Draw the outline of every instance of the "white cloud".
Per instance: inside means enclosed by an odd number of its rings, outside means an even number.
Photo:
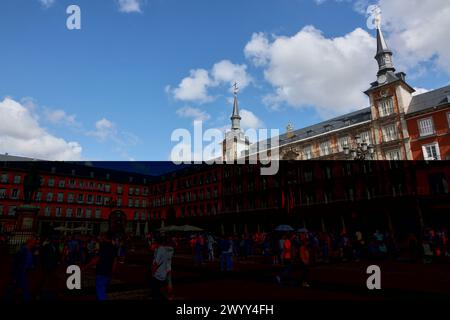
[[[176,112],[179,117],[187,118],[191,118],[195,121],[206,121],[210,119],[210,115],[204,111],[201,110],[197,108],[189,107],[185,107],[178,109]]]
[[[231,87],[237,81],[239,88],[244,89],[249,85],[251,81],[251,77],[247,73],[246,68],[247,70],[247,65],[239,65],[231,63],[229,60],[224,60],[215,64],[212,69],[211,75],[217,85],[223,84],[227,84]]]
[[[48,8],[52,6],[55,2],[55,0],[39,0],[39,1],[43,7]]]
[[[177,88],[173,89],[172,91],[174,95],[175,99],[183,101],[197,101],[201,103],[212,101],[213,98],[208,95],[207,88],[212,85],[212,81],[209,75],[207,70],[202,69],[190,70],[190,76],[183,79]]]
[[[413,93],[413,97],[414,96],[426,93],[430,91],[430,90],[423,88],[418,88],[416,87],[413,89],[417,90]]]
[[[73,115],[68,115],[64,110],[58,109],[55,110],[46,108],[44,111],[44,113],[46,120],[53,124],[62,125],[72,126],[76,126],[76,127],[80,126],[76,120],[76,116],[72,114]]]
[[[104,118],[102,118],[95,123],[95,130],[87,133],[88,136],[92,136],[95,137],[102,142],[107,140],[108,139],[115,137],[117,133],[117,130],[115,124],[109,120]]]
[[[141,13],[141,0],[118,0],[119,10],[120,12],[127,13]]]
[[[68,142],[49,133],[46,129],[41,127],[36,117],[31,113],[29,109],[18,102],[6,97],[0,104],[0,139],[0,152],[29,157],[50,160],[80,160],[82,149],[79,143],[75,142]]]
[[[338,2],[353,2],[354,9],[361,14],[365,14],[367,7],[371,4],[378,4],[381,9],[383,27],[386,31],[389,45],[395,53],[395,61],[398,69],[406,71],[413,69],[422,69],[424,63],[432,62],[434,66],[450,75],[450,43],[448,40],[448,30],[450,30],[450,1],[446,0],[435,0],[431,1],[415,0],[334,0]],[[327,0],[316,0],[319,5]]]
[[[240,110],[241,122],[241,126],[243,130],[264,128],[264,122],[260,119],[251,111],[245,109],[241,109],[243,110]]]
[[[242,65],[234,64],[228,60],[223,60],[213,65],[211,71],[204,69],[191,70],[189,76],[183,79],[177,87],[173,89],[170,86],[166,87],[166,92],[173,94],[173,95],[176,100],[201,103],[211,102],[215,99],[207,90],[227,84],[231,89],[232,83],[237,82],[241,90],[245,89],[252,81],[246,70],[248,66]]]
[[[265,97],[265,102],[274,107],[282,103],[298,108],[313,107],[324,117],[339,114],[367,106],[368,102],[363,92],[373,81],[377,71],[377,66],[373,57],[376,50],[376,40],[365,31],[359,28],[342,37],[332,38],[326,38],[321,31],[311,26],[306,26],[293,37],[279,36],[270,41],[265,34],[255,33],[245,48],[246,57],[252,61],[257,66],[264,67],[265,78],[275,89],[274,93]]]
[[[397,52],[396,59],[397,63],[405,68],[414,68],[418,64],[429,61],[433,61],[436,67],[443,70],[450,75],[450,43],[448,33],[450,29],[450,2],[446,0],[420,1],[421,0],[398,0],[394,1],[380,0],[379,4],[382,10],[383,22],[389,34],[388,40],[390,46]]]

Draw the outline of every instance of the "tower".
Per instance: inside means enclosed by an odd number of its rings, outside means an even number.
[[[406,74],[402,72],[396,72],[393,60],[393,53],[388,46],[381,29],[381,17],[377,17],[377,50],[375,58],[378,64],[377,81],[372,83],[370,88],[365,92],[368,96],[370,100],[372,119],[372,124],[371,143],[375,145],[375,158],[379,160],[408,160],[412,159],[409,136],[405,117],[412,98],[412,94],[415,90],[406,82]]]
[[[222,144],[222,160],[228,162],[233,162],[237,161],[237,159],[245,157],[245,152],[249,150],[249,141],[241,130],[240,122],[242,118],[239,113],[238,99],[237,96],[239,90],[236,82],[233,87],[234,88],[233,93],[234,97],[233,104],[233,109],[231,117],[231,130],[227,132],[224,140]]]

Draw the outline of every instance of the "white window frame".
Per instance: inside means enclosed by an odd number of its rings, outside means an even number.
[[[344,151],[344,147],[348,147],[349,143],[349,136],[342,136],[338,138],[338,148],[339,152],[343,152]]]
[[[332,151],[331,144],[330,140],[322,142],[321,142],[319,147],[320,151],[320,156],[327,156],[332,154]],[[327,148],[324,148],[325,147]]]
[[[372,144],[372,138],[371,131],[363,131],[365,132],[361,132],[360,135],[361,141],[366,143],[370,145]]]
[[[419,133],[420,137],[424,137],[429,136],[435,134],[435,130],[433,118],[432,117],[428,117],[426,118],[422,118],[417,121],[418,125]],[[426,122],[427,122],[427,125],[421,125]],[[429,131],[424,131],[425,129]]]
[[[312,146],[310,145],[308,146],[306,146],[303,150],[304,159],[307,160],[313,159],[312,158]]]
[[[395,124],[391,124],[383,127],[383,141],[385,142],[389,142],[393,141],[398,140],[398,130],[396,125]],[[392,128],[394,129],[392,130],[388,130]]]
[[[402,160],[402,153],[400,149],[393,149],[385,152],[386,159],[391,161],[395,161]],[[397,153],[398,157],[397,160],[395,157],[393,158],[390,156],[395,153]]]
[[[385,117],[390,115],[394,113],[394,108],[393,99],[394,98],[390,97],[379,101],[379,113],[380,117]]]
[[[425,160],[432,161],[437,160],[441,160],[441,156],[440,152],[439,143],[437,142],[433,142],[435,143],[427,144],[422,146],[422,151],[424,159]],[[427,149],[429,147],[435,147],[436,153],[436,158],[429,157]]]

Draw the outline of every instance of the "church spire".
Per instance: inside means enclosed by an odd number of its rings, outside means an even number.
[[[379,67],[378,76],[385,74],[389,71],[395,72],[395,69],[392,58],[393,53],[389,48],[386,42],[383,34],[381,30],[381,17],[378,17],[376,22],[377,26],[377,53],[375,57],[378,63]]]
[[[239,90],[236,82],[233,87],[234,87],[234,91],[233,92],[234,94],[233,111],[231,118],[232,124],[232,130],[235,131],[240,131],[240,122],[241,118],[239,114],[238,102],[237,95]]]

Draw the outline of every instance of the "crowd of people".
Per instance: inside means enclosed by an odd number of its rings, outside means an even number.
[[[435,230],[427,227],[421,237],[411,234],[401,242],[387,232],[376,231],[364,235],[362,231],[334,233],[328,232],[314,232],[303,229],[299,232],[272,232],[268,233],[258,232],[252,234],[217,236],[211,233],[201,233],[188,236],[184,234],[147,234],[145,247],[152,253],[150,288],[154,300],[173,298],[172,275],[172,259],[175,251],[181,252],[186,249],[191,251],[195,267],[217,261],[221,272],[229,272],[234,270],[236,261],[244,261],[258,257],[282,270],[275,278],[280,285],[298,283],[304,287],[309,287],[308,274],[311,265],[350,261],[371,260],[399,260],[426,263],[450,258],[450,246],[447,229]],[[134,239],[129,235],[115,236],[108,232],[99,237],[86,235],[70,236],[55,236],[39,239],[30,238],[14,257],[11,270],[11,282],[6,293],[6,299],[11,299],[19,288],[24,300],[31,300],[29,273],[39,268],[41,276],[38,284],[37,297],[44,299],[56,295],[57,270],[59,266],[79,265],[84,270],[95,267],[95,276],[96,296],[98,300],[108,300],[107,291],[117,264],[125,264],[125,258],[135,245]],[[3,244],[7,244],[7,237],[3,235],[0,238]],[[299,271],[300,276],[294,279],[294,271]]]

